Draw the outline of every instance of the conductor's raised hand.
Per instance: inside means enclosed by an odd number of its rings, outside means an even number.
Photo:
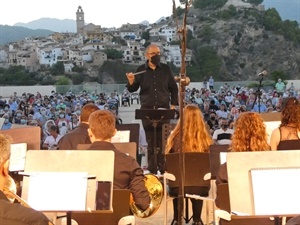
[[[134,83],[135,77],[133,73],[131,71],[130,73],[126,73],[127,78],[130,85],[132,85]]]

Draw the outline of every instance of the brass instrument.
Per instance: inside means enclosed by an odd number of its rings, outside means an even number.
[[[3,191],[6,196],[12,203],[16,200],[22,205],[25,207],[30,208],[31,208],[28,203],[16,194],[17,186],[15,182],[11,176],[10,175],[7,179],[5,186]],[[50,221],[49,220],[48,225],[55,225]]]
[[[154,175],[152,174],[146,174],[145,177],[145,185],[149,193],[150,197],[150,206],[144,211],[143,211],[139,209],[138,208],[133,201],[130,204],[130,208],[133,214],[140,218],[146,218],[154,214],[159,208],[163,198],[164,193],[163,188],[163,186],[159,179]]]

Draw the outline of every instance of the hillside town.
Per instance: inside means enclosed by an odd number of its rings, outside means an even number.
[[[80,67],[89,68],[92,66],[101,66],[104,62],[108,60],[107,55],[103,50],[108,49],[113,49],[123,53],[122,62],[125,64],[139,65],[145,63],[144,49],[145,39],[141,38],[143,32],[149,31],[150,39],[151,42],[162,47],[162,61],[172,63],[177,67],[181,67],[181,54],[179,45],[170,45],[170,41],[178,41],[179,37],[175,23],[170,25],[164,23],[154,24],[149,24],[147,21],[142,24],[125,24],[118,28],[103,28],[99,25],[95,25],[91,23],[86,24],[84,18],[84,12],[81,6],[79,6],[76,13],[76,21],[77,33],[61,33],[55,32],[48,37],[29,37],[14,43],[9,44],[0,48],[0,66],[5,68],[13,65],[20,66],[24,66],[27,70],[32,72],[38,70],[42,67],[50,67],[59,62],[63,62],[65,73],[71,72],[75,65]],[[187,65],[191,62],[192,52],[187,49],[186,60]],[[126,41],[126,45],[117,44],[113,39],[120,39]],[[188,29],[193,30],[192,26],[188,26]]]
[[[156,23],[152,24],[145,20],[139,24],[124,24],[119,28],[102,28],[101,25],[96,25],[92,23],[86,24],[84,9],[79,5],[76,14],[76,23],[77,33],[63,33],[55,32],[51,35],[47,37],[28,37],[22,40],[4,46],[0,46],[0,67],[8,68],[13,65],[20,66],[24,66],[27,70],[32,72],[37,71],[43,67],[49,68],[58,62],[63,62],[65,73],[71,72],[74,65],[88,69],[93,66],[101,66],[108,58],[104,50],[113,49],[122,53],[122,60],[123,64],[139,65],[145,63],[145,58],[144,53],[146,40],[142,38],[143,32],[150,36],[148,41],[161,47],[161,61],[172,64],[177,68],[181,68],[181,53],[179,44],[172,44],[180,41],[179,26],[178,28],[176,19],[169,21],[164,17],[160,18]],[[241,8],[251,8],[254,6],[239,0],[231,0],[223,7],[228,7],[231,5]],[[192,60],[192,50],[187,49],[185,57],[186,65],[190,65]],[[194,36],[194,29],[192,25],[187,24],[187,30]],[[261,5],[256,9],[264,10]],[[117,40],[121,40],[122,44]]]

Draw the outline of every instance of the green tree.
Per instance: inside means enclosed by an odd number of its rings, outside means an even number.
[[[195,54],[199,67],[200,71],[199,71],[202,76],[210,77],[208,76],[213,75],[219,74],[220,69],[222,65],[222,61],[215,50],[210,46],[205,46],[197,49]]]
[[[266,10],[264,16],[264,24],[266,29],[269,30],[275,31],[280,29],[281,27],[281,22],[282,22],[281,18],[279,14],[274,7],[270,9]]]
[[[259,5],[259,4],[263,3],[263,0],[248,0],[247,2],[255,5]]]
[[[178,17],[179,17],[185,13],[185,9],[179,6],[176,8],[176,13]]]
[[[80,67],[76,65],[72,68],[72,72],[82,73],[85,69],[82,67]]]
[[[50,73],[53,75],[63,75],[64,73],[64,66],[63,62],[57,62],[55,65],[54,63],[50,69]]]
[[[148,30],[144,31],[141,36],[141,38],[146,40],[147,42],[150,38],[149,30],[150,32],[149,28]]]
[[[106,49],[103,51],[107,54],[107,58],[110,59],[122,59],[123,55],[122,52],[115,49]]]
[[[71,75],[71,78],[73,85],[77,85],[82,83],[85,79],[85,75],[83,74],[73,74],[75,75]]]
[[[69,85],[70,81],[66,76],[63,76],[59,78],[55,84],[56,85]]]
[[[274,87],[277,82],[279,78],[285,83],[286,83],[285,80],[287,80],[289,78],[288,74],[284,73],[286,72],[280,71],[273,71],[271,74],[271,78],[273,82],[274,80]]]
[[[216,9],[220,8],[226,4],[227,2],[227,0],[194,0],[193,4],[195,8],[206,9]]]

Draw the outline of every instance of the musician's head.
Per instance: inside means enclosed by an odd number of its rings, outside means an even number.
[[[87,103],[89,104],[84,105],[81,110],[80,121],[83,123],[88,123],[89,118],[92,113],[98,110],[100,110],[96,105],[92,103]]]
[[[91,142],[98,141],[110,141],[112,137],[116,134],[116,130],[115,125],[116,124],[115,115],[108,110],[99,110],[92,113],[88,121],[89,125],[88,133],[91,140]]]
[[[12,139],[11,137],[6,135],[0,134],[0,190],[2,190],[8,176],[9,176],[8,171],[9,166],[10,150],[10,144],[12,143]]]
[[[258,113],[254,112],[242,112],[239,116],[235,123],[235,129],[231,139],[232,141],[230,146],[230,150],[236,152],[263,151],[270,150],[270,147],[267,142],[267,137],[266,128],[263,120]]]
[[[289,125],[295,127],[297,127],[298,130],[300,130],[300,101],[295,97],[286,97],[288,98],[284,98],[282,104],[282,108],[281,125],[279,126],[285,126]]]

